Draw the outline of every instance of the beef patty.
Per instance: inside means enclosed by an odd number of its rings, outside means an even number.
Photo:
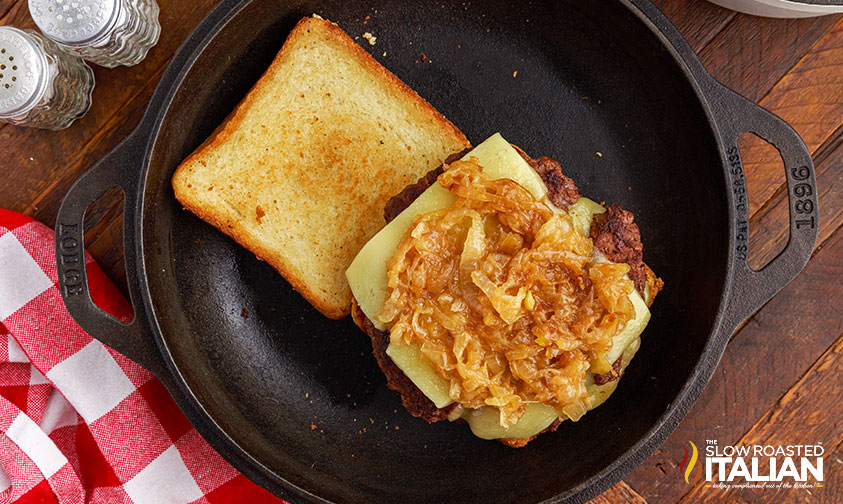
[[[591,237],[595,245],[610,261],[629,264],[630,268],[629,278],[635,283],[635,288],[643,297],[648,279],[651,286],[650,304],[663,283],[643,263],[643,248],[638,227],[633,221],[633,215],[616,205],[610,205],[605,213],[596,215],[592,223]],[[390,340],[388,332],[378,330],[354,301],[351,311],[352,319],[371,339],[375,358],[387,379],[387,386],[401,395],[403,406],[413,415],[429,422],[447,420],[459,406],[455,403],[440,409],[402,372],[386,353]],[[563,210],[567,210],[581,196],[574,181],[563,173],[561,164],[547,156],[534,159],[515,147],[546,184],[550,201]],[[385,206],[384,217],[388,224],[435,182],[444,170],[444,166],[462,158],[471,149],[466,149],[447,158],[443,164],[431,171],[390,199]],[[621,357],[612,365],[616,372],[595,376],[595,382],[601,385],[618,379],[622,373],[620,369]],[[528,439],[498,439],[502,443],[514,447],[524,446],[539,434]],[[540,433],[555,431],[562,422],[558,419]]]

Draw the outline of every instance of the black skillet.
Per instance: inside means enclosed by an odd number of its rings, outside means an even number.
[[[197,430],[234,466],[277,495],[300,502],[581,502],[598,494],[646,459],[682,419],[711,376],[735,327],[793,278],[808,260],[816,237],[817,211],[812,160],[798,135],[780,119],[714,81],[670,22],[646,0],[488,1],[457,2],[229,0],[221,2],[188,38],[164,75],[139,128],[74,185],[60,209],[56,240],[60,285],[69,311],[90,334],[151,369],[166,385]],[[378,42],[361,45],[460,127],[474,144],[497,131],[532,154],[554,156],[592,199],[616,202],[635,213],[646,245],[645,260],[666,280],[639,353],[612,399],[577,423],[566,422],[556,433],[542,436],[522,450],[474,438],[464,424],[428,424],[405,413],[396,394],[386,388],[365,336],[348,320],[330,321],[318,314],[267,265],[185,211],[176,203],[168,182],[177,164],[202,142],[253,85],[298,19],[313,12],[335,21],[354,37],[371,31]],[[764,269],[755,273],[746,265],[747,213],[745,183],[736,143],[739,133],[752,131],[779,148],[785,163],[790,202],[790,240],[785,250]],[[125,193],[124,245],[128,280],[136,316],[130,325],[116,321],[91,304],[81,254],[85,207],[113,185]]]

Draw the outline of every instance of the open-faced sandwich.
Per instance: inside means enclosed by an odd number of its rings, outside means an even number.
[[[615,205],[605,207],[581,196],[574,182],[563,174],[559,163],[547,157],[532,159],[496,134],[457,160],[450,160],[387,203],[385,219],[390,222],[364,246],[346,272],[355,302],[351,310],[355,321],[372,339],[374,353],[392,388],[400,393],[407,411],[428,421],[464,420],[478,437],[499,440],[511,446],[523,446],[541,432],[555,430],[563,419],[577,420],[607,399],[640,345],[640,336],[650,317],[649,306],[663,284],[643,262],[640,234],[631,214]]]
[[[469,140],[452,124],[334,25],[322,19],[305,18],[297,24],[268,70],[221,126],[179,166],[171,181],[179,203],[269,263],[324,315],[337,319],[349,314],[372,339],[374,353],[392,388],[399,391],[407,411],[428,421],[465,420],[476,435],[521,447],[541,431],[554,430],[562,419],[577,419],[607,399],[640,344],[639,336],[650,316],[648,308],[662,284],[643,263],[640,235],[631,214],[616,206],[605,207],[580,196],[576,185],[551,158],[531,159],[496,134],[469,152]]]

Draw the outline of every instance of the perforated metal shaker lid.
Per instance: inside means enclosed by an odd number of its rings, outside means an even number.
[[[33,36],[16,28],[4,26],[0,26],[0,116],[10,117],[25,111],[35,105],[40,99],[44,92],[47,80],[46,72],[47,64],[43,50],[37,43]]]
[[[95,40],[110,29],[119,11],[119,0],[29,0],[29,10],[34,20],[44,35],[58,42],[69,45],[83,45],[87,42]]]

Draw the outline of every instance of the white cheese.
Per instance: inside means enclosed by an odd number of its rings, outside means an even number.
[[[369,241],[360,251],[346,272],[352,292],[360,308],[380,331],[387,328],[376,319],[388,296],[386,263],[395,252],[403,237],[420,215],[452,206],[456,197],[436,182]],[[498,132],[469,152],[463,159],[474,157],[490,179],[508,178],[515,181],[530,191],[536,199],[561,212],[548,201],[546,187],[539,176]],[[528,438],[542,431],[558,417],[557,409],[545,404],[529,404],[519,422],[506,429],[500,426],[499,411],[494,408],[486,407],[474,410],[468,409],[462,416],[469,424],[474,434],[484,439],[509,438]],[[434,369],[420,358],[419,345],[392,341],[385,352],[410,380],[440,409],[454,402],[449,395],[449,382],[435,373]],[[649,320],[650,312],[639,294],[635,291],[629,296],[637,315],[614,338],[612,347],[605,357],[610,364],[622,354],[635,343]],[[593,214],[605,212],[605,208],[586,198],[581,198],[568,209],[577,228],[583,235],[588,236]],[[595,397],[595,403],[602,403],[614,389],[617,381],[601,386],[589,384],[589,393]],[[606,261],[605,257],[595,250],[595,261]]]

